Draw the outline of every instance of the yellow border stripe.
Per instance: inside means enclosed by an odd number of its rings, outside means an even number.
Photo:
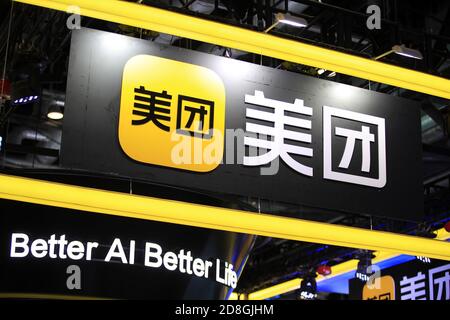
[[[91,212],[192,226],[213,229],[279,238],[340,246],[366,249],[421,256],[444,260],[450,260],[450,243],[443,241],[424,238],[336,225],[250,212],[155,198],[69,185],[33,179],[0,174],[0,198],[67,208]]]
[[[449,99],[450,95],[450,80],[435,76],[344,53],[274,36],[266,33],[249,30],[226,24],[207,20],[161,9],[130,2],[111,0],[15,0],[15,1],[62,11],[67,11],[70,6],[79,6],[81,15],[183,37],[263,55],[333,71],[416,91]]]

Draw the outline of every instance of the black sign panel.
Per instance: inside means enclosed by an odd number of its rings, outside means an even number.
[[[376,215],[416,221],[423,213],[420,122],[419,105],[408,100],[319,79],[230,59],[172,47],[164,47],[151,42],[93,30],[85,29],[73,32],[62,143],[62,164],[65,168],[84,169],[123,175],[186,188],[255,197],[339,211]],[[197,141],[202,152],[210,152],[217,163],[187,163],[183,157],[191,151],[191,145],[181,153],[183,138],[194,145]]]
[[[349,288],[350,298],[356,300],[450,300],[450,263],[446,261],[435,260],[423,257],[419,257],[408,262],[389,268],[381,270],[377,281],[375,278],[367,283],[355,278],[349,281]]]
[[[243,267],[253,240],[252,236],[240,234],[93,213],[6,200],[0,200],[0,293],[21,294],[31,297],[38,295],[44,296],[77,296],[99,298],[138,299],[225,299],[230,293]]]

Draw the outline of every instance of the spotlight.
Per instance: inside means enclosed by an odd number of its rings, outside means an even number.
[[[301,283],[300,288],[298,292],[298,299],[303,300],[312,300],[316,298],[317,296],[317,286],[315,278],[315,276],[310,275],[304,277]]]
[[[332,272],[332,271],[331,267],[325,264],[317,267],[317,273],[323,276],[327,276],[331,274]]]
[[[373,272],[369,272],[369,269],[372,265],[372,258],[374,257],[371,252],[364,250],[358,255],[359,263],[358,261],[357,269],[355,275],[356,278],[364,282],[368,281]]]
[[[321,68],[317,70],[317,74],[320,75],[322,75],[326,70],[322,68]]]

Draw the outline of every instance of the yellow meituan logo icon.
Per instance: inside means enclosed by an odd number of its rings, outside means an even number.
[[[367,283],[363,288],[362,296],[362,300],[395,300],[395,284],[394,279],[390,276],[383,276],[378,279],[379,283],[378,284],[378,288],[371,288]],[[375,284],[376,282],[378,280],[375,280]]]
[[[123,74],[119,123],[119,141],[122,148],[127,155],[133,159],[145,163],[200,172],[206,172],[214,170],[219,164],[223,156],[225,117],[225,92],[223,82],[215,72],[204,67],[148,55],[139,55],[132,58],[126,63]]]

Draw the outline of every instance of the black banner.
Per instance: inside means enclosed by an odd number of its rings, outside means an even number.
[[[128,299],[225,299],[236,285],[245,262],[254,237],[246,235],[108,215],[13,201],[1,200],[0,208],[0,295],[20,298],[35,297],[47,298],[70,297]]]
[[[423,198],[421,164],[420,106],[412,101],[350,86],[226,58],[215,56],[94,30],[84,29],[73,31],[61,152],[62,165],[66,168],[81,169],[117,174],[185,188],[256,197],[344,212],[368,214],[417,221],[423,213]]]

